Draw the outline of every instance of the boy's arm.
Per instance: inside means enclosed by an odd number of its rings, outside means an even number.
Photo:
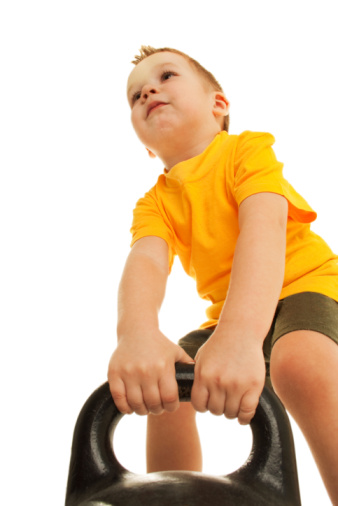
[[[284,197],[271,193],[260,193],[249,197],[241,203],[239,210],[239,222],[240,232],[236,247],[229,290],[217,327],[211,338],[200,350],[196,357],[195,380],[192,395],[193,406],[199,411],[209,410],[216,414],[225,413],[228,418],[238,417],[241,424],[249,423],[255,412],[265,380],[265,364],[262,350],[263,342],[270,328],[282,287],[284,275],[288,203]]]
[[[177,388],[175,377],[175,361],[191,362],[191,358],[178,346],[173,343],[162,334],[159,329],[158,315],[165,293],[166,284],[169,272],[168,265],[168,246],[163,239],[151,236],[138,240],[133,247],[127,259],[119,288],[118,301],[118,323],[117,327],[118,345],[110,360],[108,372],[108,379],[112,395],[119,410],[124,413],[130,413],[134,411],[139,414],[159,413],[164,410],[173,411],[178,408],[179,404]]]
[[[135,243],[127,259],[120,283],[118,297],[118,318],[117,333],[119,341],[125,334],[135,332],[139,328],[149,327],[149,331],[153,328],[158,328],[158,314],[164,298],[166,285],[169,272],[168,263],[168,247],[165,241],[157,237],[151,236],[142,238]]]

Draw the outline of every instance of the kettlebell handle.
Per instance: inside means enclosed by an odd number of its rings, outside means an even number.
[[[101,490],[110,485],[116,480],[121,479],[123,475],[133,474],[122,466],[115,457],[112,440],[115,429],[123,415],[118,410],[112,398],[107,381],[90,396],[79,414],[74,433],[66,496],[66,506],[77,504],[77,498],[81,498],[86,490]],[[299,492],[297,470],[292,433],[288,417],[283,406],[271,389],[265,387],[261,396],[255,415],[250,424],[253,436],[252,450],[246,462],[237,471],[227,476],[234,481],[241,481],[245,480],[248,484],[257,485],[257,480],[276,491],[293,498],[299,497]],[[184,402],[190,400],[192,386],[194,378],[194,364],[176,363],[176,372],[180,401]]]

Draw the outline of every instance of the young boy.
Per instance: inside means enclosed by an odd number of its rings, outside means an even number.
[[[134,212],[132,248],[127,260],[119,290],[118,317],[118,345],[110,360],[108,378],[114,402],[122,413],[148,414],[147,463],[149,472],[170,469],[202,470],[201,450],[195,422],[195,412],[208,410],[215,414],[238,419],[241,424],[248,424],[254,415],[265,380],[270,371],[273,388],[301,428],[309,444],[333,503],[338,505],[338,380],[338,259],[323,240],[310,230],[310,223],[316,219],[316,213],[282,176],[282,164],[277,161],[271,146],[275,139],[269,134],[248,132],[238,135],[228,135],[229,103],[216,79],[193,59],[175,49],[143,47],[128,80],[128,97],[134,129],[151,156],[159,156],[165,167],[155,186],[138,202]],[[199,295],[212,303],[207,311],[208,321],[175,345],[159,331],[158,314],[165,292],[166,283],[175,253],[179,256],[186,273],[195,278]],[[179,404],[174,363],[195,361],[195,378],[190,403]]]

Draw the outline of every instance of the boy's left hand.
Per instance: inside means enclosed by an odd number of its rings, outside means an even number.
[[[237,330],[233,336],[216,330],[210,338],[200,349],[195,358],[195,377],[191,397],[192,406],[199,412],[204,412],[208,410],[215,415],[224,415],[230,419],[238,417],[239,423],[244,425],[249,423],[254,416],[265,381],[265,364],[261,341],[241,335]]]

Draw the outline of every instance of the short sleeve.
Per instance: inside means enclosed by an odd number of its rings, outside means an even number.
[[[289,203],[289,216],[296,221],[303,223],[309,223],[314,221],[318,215],[309,205],[283,177],[283,164],[277,160],[272,147],[275,141],[274,137],[268,133],[259,133],[247,131],[238,136],[238,143],[236,151],[234,167],[234,196],[238,206],[246,198],[254,194],[264,192],[276,193],[285,197]]]
[[[175,254],[173,235],[170,227],[166,219],[165,215],[161,213],[160,206],[156,198],[156,191],[153,187],[143,198],[139,199],[133,212],[133,218],[131,230],[132,236],[131,247],[138,240],[144,237],[151,236],[160,237],[167,242],[169,249],[169,270],[171,271]]]

